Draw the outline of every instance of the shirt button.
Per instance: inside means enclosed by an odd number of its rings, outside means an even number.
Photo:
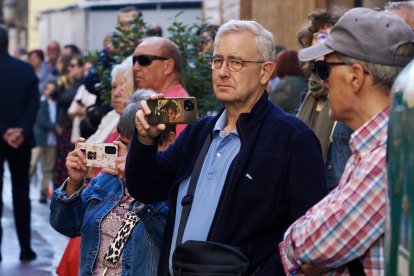
[[[334,170],[333,169],[333,166],[330,164],[327,165],[327,170],[330,171]]]
[[[215,155],[219,158],[221,157],[221,153],[219,152]]]

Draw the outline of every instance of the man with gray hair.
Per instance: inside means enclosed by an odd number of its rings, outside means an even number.
[[[402,18],[410,27],[413,32],[414,32],[414,1],[412,0],[410,1],[390,2],[385,7],[387,11],[392,13]]]
[[[285,234],[284,240],[279,246],[286,274],[290,275],[302,272],[308,275],[327,273],[331,275],[384,275],[384,232],[387,198],[386,147],[391,86],[402,68],[410,62],[414,56],[414,34],[400,18],[390,13],[363,8],[356,8],[347,12],[332,29],[326,42],[299,51],[299,58],[305,62],[321,57],[325,59],[315,62],[315,69],[329,91],[330,115],[332,119],[342,121],[354,131],[349,143],[353,153],[348,161],[338,187],[329,194],[292,225]]]
[[[173,272],[188,275],[181,263],[189,263],[198,275],[211,275],[208,269],[215,267],[220,275],[283,275],[283,270],[277,245],[281,240],[284,232],[291,223],[325,195],[326,189],[320,146],[315,134],[300,120],[286,113],[268,101],[266,88],[274,67],[274,43],[272,34],[255,21],[231,20],[220,27],[216,36],[213,55],[210,61],[214,91],[217,99],[223,103],[224,109],[216,116],[205,117],[195,124],[188,126],[166,152],[157,155],[156,146],[157,137],[165,125],[149,125],[145,117],[151,113],[145,101],[141,102],[142,110],[137,112],[136,122],[137,136],[132,138],[126,165],[126,176],[129,190],[132,196],[145,203],[169,199],[172,219],[167,226],[164,246],[160,262],[160,275],[168,275]],[[197,266],[190,262],[190,258],[206,251],[194,249],[191,244],[202,245],[204,241],[219,243],[239,248],[249,261],[246,271],[227,272],[215,262],[202,262]],[[187,248],[189,252],[181,262],[175,262],[179,249]],[[223,259],[212,253],[205,255],[218,261]]]

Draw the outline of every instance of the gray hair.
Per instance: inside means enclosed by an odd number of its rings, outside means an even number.
[[[259,54],[261,60],[266,61],[274,61],[275,54],[275,50],[273,34],[258,23],[254,21],[240,20],[231,20],[220,26],[216,35],[214,43],[214,48],[216,48],[218,41],[223,35],[228,33],[235,32],[249,31],[256,36],[256,43]]]
[[[137,111],[141,109],[139,103],[139,102],[143,100],[147,100],[150,96],[158,94],[150,89],[137,89],[131,97],[128,104],[122,113],[118,122],[117,129],[118,133],[123,136],[130,138],[132,137],[133,132],[135,128],[135,118]]]
[[[369,73],[373,80],[373,86],[384,87],[388,89],[387,93],[389,93],[392,86],[396,78],[403,68],[403,67],[394,66],[386,65],[364,61],[352,58],[338,53],[341,58],[344,62],[354,63],[358,63],[363,66],[365,71]],[[396,56],[405,57],[414,57],[414,43],[405,43],[407,44],[400,45],[396,51]]]
[[[385,5],[385,9],[392,9],[409,8],[414,8],[414,1],[409,1],[391,2],[390,1]]]
[[[118,64],[114,65],[111,71],[111,81],[113,81],[115,80],[117,76],[125,74],[126,70],[127,72],[127,68],[126,64],[122,63],[120,64]]]
[[[138,103],[143,100],[147,100],[150,96],[159,94],[154,91],[155,90],[145,88],[146,89],[142,88],[138,89],[134,92],[129,101],[129,104],[134,103]]]
[[[133,68],[133,59],[132,55],[130,56],[127,57],[127,58],[123,60],[121,64],[124,66],[125,66],[124,76],[126,77],[126,82],[132,86],[133,88],[133,90],[131,91],[127,91],[128,93],[133,91],[135,87],[134,81]]]

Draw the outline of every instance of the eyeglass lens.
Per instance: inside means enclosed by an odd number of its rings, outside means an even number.
[[[330,72],[330,65],[327,63],[323,61],[317,61],[315,64],[316,71],[318,75],[321,79],[325,81],[328,80]]]
[[[159,56],[149,55],[140,55],[136,56],[133,56],[133,63],[134,65],[137,61],[140,66],[147,66],[151,65],[152,61],[155,60],[166,60],[169,58]]]

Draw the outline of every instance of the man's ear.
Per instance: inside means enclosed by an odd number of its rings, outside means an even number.
[[[350,84],[354,93],[358,93],[363,85],[365,80],[366,80],[366,75],[364,67],[361,64],[357,63],[353,63],[351,67],[350,78]]]
[[[166,75],[169,75],[173,73],[174,72],[175,62],[173,59],[169,59],[165,61],[164,66],[164,71]]]
[[[273,62],[269,61],[264,63],[263,63],[261,67],[261,81],[260,81],[262,85],[265,85],[269,80],[270,79],[273,72],[275,68],[275,64]]]

